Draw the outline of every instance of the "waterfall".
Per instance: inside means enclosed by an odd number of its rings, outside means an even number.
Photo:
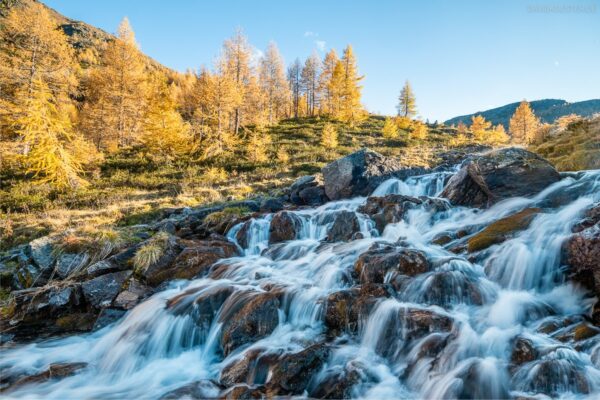
[[[156,398],[190,383],[205,379],[219,380],[224,367],[250,354],[266,350],[275,357],[297,353],[312,344],[326,342],[332,345],[325,362],[312,377],[303,396],[315,396],[328,379],[336,382],[343,376],[353,377],[345,396],[357,398],[502,398],[545,393],[558,398],[591,398],[600,391],[600,365],[592,359],[593,352],[599,353],[600,337],[577,346],[549,335],[540,327],[589,314],[591,305],[584,289],[566,281],[560,261],[560,247],[584,211],[600,198],[600,170],[563,179],[534,197],[507,199],[485,210],[457,207],[435,212],[420,204],[409,211],[402,221],[388,225],[380,235],[371,219],[357,211],[367,198],[334,201],[317,208],[291,211],[302,225],[295,240],[269,245],[270,213],[246,222],[247,240],[241,256],[219,261],[222,272],[217,278],[210,275],[189,281],[175,281],[130,311],[120,321],[92,333],[5,348],[0,351],[0,369],[4,374],[39,373],[53,363],[86,362],[87,366],[74,376],[27,385],[5,394],[5,398],[73,399],[78,398]],[[395,289],[361,309],[355,330],[330,334],[324,320],[328,297],[356,287],[354,266],[358,258],[375,244],[396,244],[423,252],[432,268],[410,279],[386,275],[385,283]],[[473,257],[455,253],[431,240],[441,233],[461,231],[483,226],[528,207],[542,208],[527,228]],[[230,350],[223,347],[222,334],[240,309],[272,293],[275,309],[268,321],[259,321],[266,333]],[[375,190],[374,195],[396,194],[432,197],[439,196],[450,173],[440,172],[400,180],[388,179]],[[323,241],[338,212],[356,212],[361,236],[353,241],[330,243]],[[526,339],[541,354],[517,368],[511,366],[511,350],[517,337]],[[228,238],[235,243],[241,224],[228,231]],[[271,375],[257,374],[262,381]]]

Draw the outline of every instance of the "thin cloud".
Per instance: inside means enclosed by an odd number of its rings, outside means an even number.
[[[314,42],[318,50],[324,52],[326,48],[326,42],[321,40],[317,40]]]
[[[320,34],[311,31],[307,31],[304,33],[304,37],[318,37],[319,35]]]

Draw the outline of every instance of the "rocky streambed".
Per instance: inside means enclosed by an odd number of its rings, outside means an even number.
[[[2,312],[1,387],[3,398],[270,398],[280,396],[326,398],[594,398],[600,394],[600,171],[559,174],[547,161],[522,149],[510,148],[468,155],[434,170],[412,169],[372,151],[362,150],[327,165],[319,175],[299,178],[283,197],[239,204],[254,212],[244,216],[222,213],[221,219],[206,218],[221,208],[174,210],[132,245],[94,260],[82,260],[83,254],[53,251],[57,238],[41,238],[0,258],[2,284],[13,287],[11,302]]]

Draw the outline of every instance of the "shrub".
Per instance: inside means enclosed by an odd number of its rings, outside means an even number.
[[[336,129],[334,125],[330,123],[328,123],[323,126],[321,137],[321,142],[322,146],[328,149],[335,149],[338,145],[338,134]]]

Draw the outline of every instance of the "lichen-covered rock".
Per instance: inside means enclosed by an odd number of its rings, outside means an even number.
[[[492,223],[481,231],[471,237],[467,241],[467,251],[472,252],[482,250],[496,244],[501,243],[518,232],[527,229],[537,214],[543,210],[536,208],[527,208],[512,215],[500,219]]]
[[[506,148],[504,149],[496,150],[474,157],[463,166],[448,182],[441,196],[447,198],[452,204],[474,207],[487,207],[501,200],[512,197],[525,197],[535,195],[550,185],[560,180],[560,175],[550,163],[541,157],[524,149],[516,148]]]
[[[272,244],[295,239],[297,236],[301,227],[301,222],[298,216],[288,211],[281,211],[274,215],[271,221],[269,231],[269,243]]]
[[[384,283],[385,278],[388,273],[393,272],[410,276],[414,276],[429,271],[429,265],[423,253],[415,250],[400,248],[390,245],[385,245],[375,244],[366,252],[361,255],[356,262],[354,268],[354,272],[359,278],[361,283]]]
[[[121,290],[122,287],[126,280],[131,276],[132,272],[129,270],[105,274],[82,283],[81,285],[84,298],[89,305],[95,308],[101,308],[110,306],[113,300]]]
[[[366,149],[362,149],[347,156],[332,162],[323,168],[322,171],[324,182],[325,193],[329,199],[336,200],[358,196],[364,196],[368,195],[387,177],[404,167],[398,160],[386,157],[376,152]]]

